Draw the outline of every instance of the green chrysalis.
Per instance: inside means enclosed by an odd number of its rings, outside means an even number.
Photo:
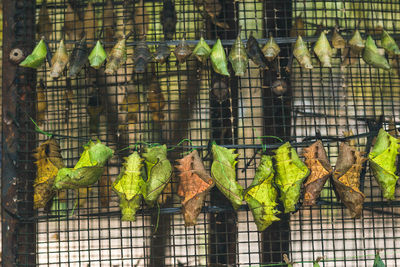
[[[374,41],[371,36],[368,36],[366,42],[365,48],[363,54],[363,60],[368,64],[376,68],[380,68],[386,70],[390,70],[391,68],[386,58],[383,56],[379,54],[378,49]]]
[[[331,58],[333,51],[326,36],[324,32],[322,31],[314,47],[314,51],[321,63],[322,67],[332,67],[331,62]]]
[[[236,76],[242,76],[244,75],[246,70],[247,70],[248,60],[246,49],[240,37],[241,30],[239,30],[236,40],[232,47],[228,57]]]
[[[373,267],[385,267],[385,265],[379,254],[379,251],[378,251],[375,256]]]
[[[146,148],[146,152],[142,156],[144,157],[147,170],[146,190],[146,194],[144,198],[147,204],[151,207],[153,207],[163,190],[170,180],[172,176],[172,166],[167,157],[167,149],[166,145],[161,145],[157,146],[151,147]]]
[[[90,64],[90,66],[96,69],[99,69],[107,57],[106,52],[102,46],[99,40],[98,40],[95,46],[92,50],[88,57]]]
[[[199,41],[193,51],[193,53],[200,62],[204,64],[209,56],[211,52],[211,48],[209,46],[205,41],[203,37],[201,37]]]
[[[231,76],[230,75],[228,71],[226,55],[220,39],[218,38],[217,42],[214,45],[211,51],[210,57],[212,65],[213,68],[216,73],[227,76]]]
[[[276,203],[277,196],[278,194],[276,189],[273,185],[274,172],[272,160],[272,156],[263,155],[260,164],[257,169],[255,175],[254,180],[244,193],[244,199],[247,203],[253,215],[258,231],[263,231],[275,221],[281,220],[275,216],[280,213],[275,207],[279,204]]]
[[[88,187],[96,183],[103,173],[104,167],[107,162],[113,155],[114,151],[108,147],[104,145],[99,141],[95,143],[89,140],[89,143],[84,146],[84,150],[79,160],[74,168],[63,168],[59,170],[54,182],[54,188],[58,190],[67,189],[72,189]]]
[[[30,55],[27,56],[19,65],[23,67],[27,67],[36,69],[40,67],[46,59],[47,51],[46,45],[43,37],[38,44],[36,46]]]
[[[400,50],[397,44],[393,38],[384,30],[383,31],[381,37],[381,44],[382,46],[389,55],[395,56],[400,55]]]
[[[399,153],[399,140],[387,133],[384,129],[380,129],[375,144],[372,149],[368,156],[371,168],[374,175],[383,192],[383,196],[387,199],[392,200],[395,198],[395,189],[399,176],[395,175],[396,169],[396,160]]]
[[[120,206],[122,214],[121,220],[126,221],[135,221],[135,215],[140,206],[142,195],[145,195],[146,186],[144,181],[142,177],[141,169],[143,166],[142,162],[143,160],[140,156],[138,152],[134,151],[130,156],[126,158],[121,171],[119,175],[115,181],[112,185],[113,190],[116,192],[120,199]]]
[[[280,199],[283,204],[285,209],[285,213],[295,211],[295,207],[300,197],[301,193],[301,186],[303,182],[310,172],[304,163],[300,160],[296,151],[290,144],[291,143],[287,142],[279,147],[275,152],[276,168],[277,174],[275,178],[275,182],[278,187],[280,191]]]
[[[238,154],[234,153],[235,149],[229,149],[213,144],[212,147],[213,162],[211,168],[211,175],[216,185],[221,192],[231,201],[232,205],[235,210],[239,208],[242,203],[243,195],[243,189],[236,180],[236,167]]]
[[[361,36],[360,32],[357,30],[356,30],[353,35],[351,39],[348,42],[352,51],[357,54],[361,52],[365,47],[364,41]]]
[[[307,46],[304,42],[301,36],[299,35],[293,49],[293,54],[296,58],[302,67],[306,69],[312,69],[313,67],[311,61],[311,56],[308,50]]]

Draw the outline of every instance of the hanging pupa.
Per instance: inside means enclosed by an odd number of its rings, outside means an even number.
[[[164,0],[163,3],[163,8],[160,15],[160,18],[163,29],[164,35],[165,40],[172,40],[175,33],[176,28],[177,18],[175,7],[175,6],[172,0]]]
[[[88,59],[88,51],[85,37],[83,37],[79,43],[75,46],[71,54],[70,60],[69,73],[69,77],[73,77],[77,75],[81,70],[86,63]]]
[[[105,61],[107,57],[106,53],[99,40],[98,40],[95,46],[92,50],[88,57],[91,68],[92,67],[96,69],[99,69],[102,65],[104,61]]]
[[[51,62],[52,64],[50,72],[50,76],[54,79],[58,78],[64,70],[68,62],[69,57],[66,48],[64,44],[64,40],[61,40],[58,48],[56,52],[53,56]]]
[[[137,73],[143,73],[146,71],[148,62],[151,60],[151,54],[149,50],[149,48],[145,40],[145,38],[141,39],[143,40],[138,41],[138,42],[135,47],[133,62],[134,67],[134,71]]]
[[[382,46],[389,55],[394,56],[400,55],[400,50],[395,40],[384,30],[383,31],[381,37],[381,44]]]
[[[387,60],[384,56],[380,55],[377,47],[374,40],[373,40],[371,36],[368,36],[366,42],[365,48],[363,52],[363,60],[368,64],[376,68],[380,68],[385,70],[389,70],[392,68],[391,67]]]
[[[345,39],[341,36],[337,27],[336,26],[333,32],[332,39],[332,46],[337,49],[344,49],[346,47],[346,43]]]
[[[193,51],[193,53],[200,62],[204,64],[209,56],[211,52],[211,48],[209,46],[205,41],[203,37],[201,37],[199,41]]]
[[[293,53],[293,54],[296,58],[302,67],[306,69],[313,69],[313,67],[311,61],[311,56],[308,50],[307,46],[303,41],[302,37],[300,36],[299,35],[294,46]]]
[[[180,64],[184,63],[189,56],[190,56],[192,52],[187,44],[185,39],[186,33],[184,33],[183,37],[179,44],[177,46],[174,51],[174,53],[179,63]]]
[[[214,45],[211,51],[210,56],[211,61],[212,65],[213,68],[216,73],[227,76],[231,76],[230,75],[228,71],[227,61],[225,51],[223,47],[220,39],[218,38],[217,42]]]
[[[270,37],[270,38],[262,49],[262,51],[266,59],[271,62],[272,61],[277,57],[280,52],[280,48],[278,44],[277,44],[271,34]]]
[[[373,174],[377,181],[383,192],[384,197],[389,200],[393,200],[395,197],[395,189],[399,176],[396,175],[396,162],[400,147],[398,139],[394,137],[387,133],[384,129],[380,129],[374,145],[371,151],[368,156],[369,161]]]
[[[27,67],[36,69],[40,67],[46,59],[47,51],[46,45],[43,37],[38,44],[36,46],[30,55],[27,56],[19,65],[23,67]]]
[[[268,69],[267,64],[266,58],[265,58],[257,40],[253,35],[253,32],[251,32],[249,37],[247,41],[246,51],[248,55],[248,56],[259,68],[264,69]]]
[[[115,45],[108,56],[106,66],[105,73],[108,74],[114,74],[121,66],[121,65],[125,63],[127,58],[126,41],[126,39],[124,35]]]
[[[353,35],[351,39],[348,42],[350,48],[353,52],[354,53],[358,54],[359,53],[365,48],[365,44],[364,41],[361,36],[360,32],[357,30],[356,30]]]
[[[248,60],[245,47],[240,37],[241,30],[240,28],[235,42],[232,47],[228,57],[236,76],[242,76],[244,75],[246,70],[247,70]]]
[[[332,67],[331,62],[331,58],[333,51],[326,36],[324,32],[322,31],[314,47],[314,51],[318,58],[319,58],[322,67]]]
[[[167,61],[171,53],[170,49],[166,42],[164,41],[163,40],[158,46],[154,54],[154,58],[158,63],[163,64]]]

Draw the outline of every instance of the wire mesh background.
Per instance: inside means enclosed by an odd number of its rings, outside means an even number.
[[[284,72],[295,38],[290,38],[289,34],[294,18],[302,15],[310,48],[316,39],[314,35],[319,25],[331,31],[338,19],[344,38],[349,39],[357,24],[363,35],[371,32],[376,40],[379,28],[384,28],[397,39],[400,25],[400,4],[395,0],[377,1],[268,1],[246,0],[235,2],[221,0],[223,11],[218,19],[231,25],[229,30],[222,30],[205,19],[192,0],[176,0],[177,25],[173,40],[168,43],[172,49],[185,32],[192,48],[202,33],[212,44],[217,36],[221,38],[227,53],[241,25],[242,37],[245,41],[251,32],[263,45],[270,31],[282,48],[278,59],[279,71],[289,82],[290,90],[283,96],[276,96],[271,91],[271,84],[276,78],[277,72],[259,70],[251,61],[244,77],[224,80],[230,86],[225,98],[218,101],[212,88],[213,81],[222,79],[212,72],[210,62],[202,67],[192,56],[185,64],[177,65],[173,53],[166,65],[154,64],[154,73],[149,65],[147,74],[134,74],[132,62],[133,45],[138,36],[128,40],[128,63],[115,75],[105,75],[102,68],[98,71],[85,67],[77,78],[52,80],[49,76],[49,66],[45,65],[37,71],[38,87],[40,78],[44,81],[47,106],[44,122],[40,126],[43,130],[56,135],[66,166],[73,167],[88,140],[98,138],[117,151],[139,141],[166,144],[171,147],[188,137],[199,150],[209,171],[211,162],[207,144],[212,140],[239,149],[238,182],[246,188],[251,182],[261,154],[256,154],[261,143],[274,144],[273,140],[259,137],[267,133],[291,141],[300,153],[304,138],[316,135],[342,137],[344,131],[353,131],[358,149],[365,151],[369,130],[366,119],[377,119],[383,115],[385,128],[392,119],[397,126],[399,119],[400,82],[396,58],[390,58],[393,69],[387,72],[371,68],[358,58],[354,65],[342,67],[341,51],[336,51],[331,69],[321,68],[313,55],[313,71],[304,70],[294,61],[289,75]],[[282,254],[286,253],[300,266],[312,266],[311,262],[319,256],[326,256],[322,266],[371,266],[375,250],[382,249],[381,255],[388,266],[397,266],[400,260],[397,256],[400,224],[398,201],[385,202],[369,168],[365,176],[364,191],[366,196],[365,207],[361,220],[351,219],[344,207],[337,201],[329,184],[323,190],[318,207],[304,208],[274,224],[263,233],[258,233],[251,214],[245,204],[235,213],[226,201],[222,201],[216,189],[212,190],[195,227],[185,227],[182,216],[179,212],[180,200],[176,194],[177,178],[164,193],[157,224],[157,209],[148,209],[144,204],[135,222],[121,222],[118,199],[109,186],[118,174],[126,151],[118,151],[110,162],[100,182],[87,192],[69,190],[65,196],[59,196],[66,204],[56,217],[50,211],[39,210],[35,216],[36,232],[19,233],[36,239],[36,266],[218,266],[222,264],[241,266],[255,266],[282,262]],[[112,11],[116,33],[127,33],[132,29],[147,29],[146,38],[152,50],[164,37],[160,20],[163,1],[114,1]],[[102,0],[94,2],[94,11],[87,8],[87,1],[72,2],[85,31],[92,31],[95,37],[87,40],[91,48],[102,35],[107,5]],[[52,23],[49,44],[53,53],[64,34],[62,30],[67,10],[67,1],[47,0],[47,7]],[[161,123],[154,122],[148,106],[147,90],[149,81],[155,79],[159,82],[165,99],[164,118]],[[90,132],[87,105],[93,94],[97,96],[104,108],[100,115],[98,133]],[[121,108],[123,99],[130,94],[137,94],[139,109],[129,114]],[[332,166],[336,162],[338,141],[324,142]],[[185,145],[168,152],[171,163],[190,148]],[[133,24],[133,13],[144,8],[141,23]],[[38,145],[48,137],[37,134]],[[68,50],[72,51],[73,41],[67,38]],[[27,256],[23,266],[34,265]],[[137,122],[128,121],[127,117],[133,113]],[[20,245],[19,255],[29,255]],[[42,4],[37,1],[37,19]],[[255,155],[256,160],[250,166],[246,166]],[[31,172],[32,184],[36,173],[32,168]],[[114,43],[103,42],[108,47]]]

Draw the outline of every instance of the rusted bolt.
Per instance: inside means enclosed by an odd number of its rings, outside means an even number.
[[[24,54],[22,50],[18,48],[14,48],[16,49],[12,49],[9,56],[11,61],[17,64],[21,62],[24,58]]]

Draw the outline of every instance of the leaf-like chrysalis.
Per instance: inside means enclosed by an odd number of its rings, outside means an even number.
[[[204,64],[209,56],[210,56],[211,50],[211,49],[207,43],[205,41],[203,37],[201,37],[199,41],[193,51],[193,53],[200,62]]]
[[[276,170],[277,174],[275,178],[275,182],[278,187],[280,191],[280,199],[283,204],[285,209],[285,213],[294,212],[301,194],[301,186],[303,182],[309,174],[310,172],[306,165],[300,160],[296,151],[290,144],[291,143],[287,142],[279,147],[275,152]]]
[[[153,77],[153,78],[149,86],[147,96],[149,108],[152,112],[152,119],[157,122],[160,122],[163,118],[164,120],[164,115],[162,111],[166,104],[164,95],[163,94],[161,87],[156,77]]]
[[[211,174],[214,181],[219,190],[231,201],[232,205],[235,210],[239,208],[242,203],[243,197],[243,189],[241,185],[236,181],[236,166],[237,162],[236,159],[239,154],[235,154],[235,149],[229,149],[213,144],[212,149],[213,161],[211,169]]]
[[[389,55],[394,56],[400,55],[400,50],[397,44],[393,38],[389,35],[389,33],[384,30],[383,31],[381,37],[381,44],[382,46]]]
[[[185,32],[182,39],[175,49],[174,52],[175,55],[179,63],[180,64],[184,63],[189,56],[190,56],[192,52],[186,42],[185,35],[186,37],[186,33]]]
[[[357,30],[356,30],[353,35],[351,39],[348,42],[349,45],[351,50],[355,53],[357,54],[361,52],[365,47],[365,45],[364,41],[361,36],[360,32]]]
[[[333,52],[328,40],[326,37],[325,33],[322,31],[314,47],[314,51],[321,63],[322,67],[332,67],[331,62],[331,57]]]
[[[86,63],[88,59],[88,51],[87,46],[86,39],[84,36],[79,43],[75,46],[71,54],[70,61],[69,73],[69,77],[73,77],[77,75],[81,70]]]
[[[346,143],[344,142],[340,144],[338,157],[335,170],[333,174],[333,181],[336,193],[346,207],[349,211],[352,218],[360,218],[363,207],[363,204],[365,196],[359,189],[360,181],[360,175],[362,168],[362,163],[367,159],[363,157],[361,152],[360,152]]]
[[[66,48],[64,44],[64,40],[61,40],[57,50],[55,54],[53,56],[51,61],[52,67],[51,65],[50,76],[54,79],[58,78],[64,70],[68,62],[69,57]]]
[[[270,37],[270,38],[262,49],[262,51],[266,59],[271,62],[272,61],[277,57],[280,52],[280,48],[278,44],[277,44],[271,34]]]
[[[138,42],[137,43],[135,47],[134,57],[133,61],[134,67],[134,71],[137,73],[143,73],[146,71],[148,62],[151,60],[151,54],[149,50],[149,48],[144,38]]]
[[[311,56],[309,52],[306,44],[303,40],[301,36],[299,35],[294,46],[293,50],[293,54],[296,58],[302,67],[306,69],[312,69],[313,67],[311,61]]]
[[[196,149],[195,150],[183,158],[178,160],[179,165],[175,166],[179,171],[180,180],[177,193],[181,197],[182,211],[186,226],[194,226],[203,206],[206,195],[214,185],[212,178],[206,171],[203,163]]]
[[[124,35],[115,45],[108,56],[107,61],[105,72],[107,74],[114,74],[121,66],[121,65],[125,63],[127,58],[126,41],[126,39]]]
[[[144,157],[147,171],[146,190],[146,194],[144,198],[147,204],[152,208],[160,196],[163,190],[171,179],[172,175],[172,166],[167,157],[167,149],[166,145],[160,145],[158,146],[150,147],[146,148],[146,152],[141,155]]]
[[[88,187],[96,183],[103,173],[107,162],[113,155],[114,151],[108,147],[104,145],[99,141],[95,143],[91,141],[86,145],[84,146],[84,150],[79,160],[76,165],[72,168],[63,168],[59,170],[56,178],[54,184],[54,188],[58,190],[67,189],[74,189],[79,188]]]
[[[399,140],[387,133],[384,129],[380,129],[374,145],[371,152],[369,153],[368,157],[372,171],[375,177],[383,192],[384,197],[389,200],[393,200],[394,198],[396,184],[399,177],[395,174],[396,170],[396,160],[400,150]]]
[[[107,56],[106,52],[102,46],[99,40],[98,40],[95,46],[92,50],[88,57],[91,68],[92,67],[96,69],[99,69],[102,65],[105,60],[106,60]]]
[[[231,76],[230,75],[228,71],[227,60],[224,48],[223,47],[220,39],[218,38],[217,42],[213,45],[210,56],[211,61],[212,65],[213,68],[216,73],[227,76]]]
[[[368,64],[376,68],[380,68],[385,70],[389,70],[392,68],[391,67],[386,58],[380,54],[374,40],[373,40],[371,36],[368,36],[366,42],[365,48],[363,52],[363,60]]]
[[[157,48],[154,55],[154,58],[158,63],[163,64],[167,61],[171,53],[170,49],[166,43],[165,41],[163,42],[161,42]]]
[[[278,193],[276,189],[273,184],[274,174],[275,173],[273,167],[272,158],[271,156],[263,155],[260,164],[257,169],[255,175],[254,179],[250,186],[245,190],[244,195],[244,199],[247,203],[253,215],[258,231],[263,231],[275,221],[281,220],[275,216],[280,213],[276,208],[277,204],[276,201]]]
[[[257,40],[253,35],[253,32],[251,32],[249,37],[247,41],[246,50],[247,53],[249,57],[259,68],[264,69],[268,69],[267,64],[266,58],[265,58]]]
[[[130,156],[126,158],[121,171],[119,175],[115,181],[112,185],[113,190],[116,192],[120,199],[120,206],[122,214],[121,221],[135,221],[135,215],[137,210],[139,209],[142,197],[145,194],[146,186],[144,179],[143,181],[141,169],[143,166],[142,162],[143,160],[135,150]]]
[[[33,156],[36,160],[35,163],[37,167],[37,174],[33,185],[34,189],[34,209],[44,208],[50,199],[54,196],[55,192],[53,189],[54,180],[57,174],[59,169],[63,168],[64,166],[60,152],[60,148],[59,145],[55,139],[51,138],[39,146]]]
[[[40,67],[46,59],[47,51],[46,45],[43,37],[38,44],[36,46],[30,55],[27,56],[19,65],[23,67],[27,67],[36,69]]]
[[[385,267],[385,265],[379,254],[379,251],[376,252],[378,253],[376,253],[373,265],[373,267]]]
[[[346,47],[346,43],[345,39],[341,36],[337,27],[336,26],[333,32],[332,39],[332,46],[337,49],[344,49]]]
[[[308,206],[316,205],[316,201],[327,180],[331,177],[333,171],[328,159],[326,152],[320,139],[313,144],[303,150],[303,155],[305,158],[305,163],[310,170],[310,175],[306,180],[304,184],[305,188],[304,199],[303,205]]]
[[[236,76],[242,76],[244,75],[247,68],[248,62],[248,58],[247,56],[245,47],[240,37],[241,29],[240,29],[234,44],[233,45],[229,54],[228,58],[231,64]]]

